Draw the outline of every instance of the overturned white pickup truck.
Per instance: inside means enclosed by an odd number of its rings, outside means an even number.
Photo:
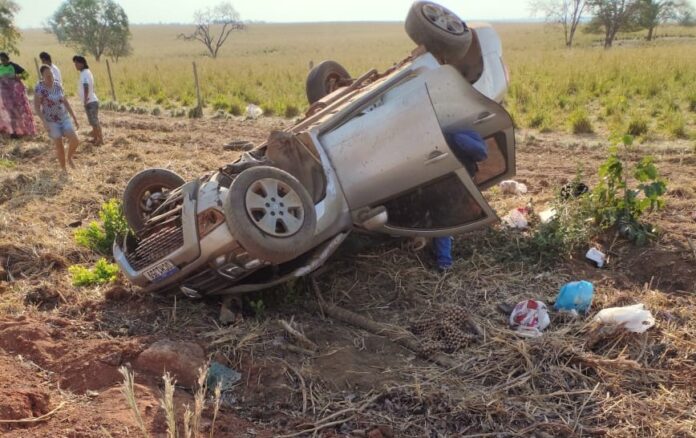
[[[466,232],[498,220],[480,191],[515,174],[515,143],[512,120],[500,103],[508,87],[507,69],[503,63],[500,40],[490,25],[467,25],[452,12],[432,2],[414,2],[406,21],[406,31],[419,47],[408,58],[381,74],[373,70],[354,80],[340,65],[330,60],[316,66],[307,78],[307,94],[311,105],[304,119],[286,131],[273,133],[266,143],[211,174],[188,183],[167,169],[148,169],[133,177],[124,191],[124,212],[134,233],[116,242],[113,251],[117,263],[130,281],[148,290],[177,289],[192,297],[217,294],[233,294],[263,289],[309,273],[321,266],[355,227],[397,236],[441,236]],[[447,141],[458,132],[476,136],[485,146],[483,157],[471,159]]]

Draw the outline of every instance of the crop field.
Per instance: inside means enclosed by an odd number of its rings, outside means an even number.
[[[650,44],[642,41],[642,33],[620,35],[615,48],[606,51],[600,47],[598,36],[579,32],[575,50],[565,50],[560,29],[540,24],[497,24],[496,28],[502,37],[506,61],[511,71],[511,85],[507,105],[519,126],[548,131],[563,131],[577,133],[598,132],[605,136],[619,137],[625,133],[644,138],[692,138],[696,133],[696,29],[669,26],[658,29],[658,39]],[[117,98],[121,109],[140,108],[182,116],[196,101],[192,69],[193,60],[198,64],[203,98],[208,111],[241,114],[249,103],[260,105],[267,115],[294,117],[306,109],[304,82],[311,62],[333,59],[343,64],[356,77],[372,68],[384,69],[407,56],[413,46],[400,23],[365,23],[361,24],[251,24],[247,30],[233,35],[216,60],[205,57],[203,45],[177,39],[177,35],[191,30],[184,26],[136,26],[132,27],[134,55],[111,64]],[[75,51],[58,45],[54,37],[39,30],[25,31],[18,61],[33,71],[33,58],[42,50],[50,51],[64,72],[68,84],[74,84],[76,75],[70,60]],[[102,100],[111,100],[105,62],[91,64],[98,81],[97,88]]]
[[[527,193],[510,194],[496,186],[482,193],[499,217],[523,208],[529,220],[527,229],[512,229],[501,222],[454,238],[452,270],[438,273],[430,247],[417,250],[409,240],[353,232],[332,257],[313,274],[279,286],[225,300],[220,297],[190,298],[181,293],[144,293],[114,268],[108,235],[122,219],[118,206],[127,182],[136,172],[154,167],[171,169],[189,181],[239,158],[241,152],[223,147],[234,140],[262,144],[272,131],[287,129],[305,109],[304,82],[310,61],[336,59],[357,75],[374,67],[383,69],[407,55],[412,47],[400,24],[253,25],[233,38],[218,60],[207,59],[197,45],[175,39],[182,26],[133,26],[135,55],[112,64],[118,102],[100,113],[106,143],[99,147],[86,142],[87,118],[80,105],[74,105],[81,126],[74,170],[62,175],[45,130],[33,138],[0,138],[0,435],[4,438],[121,438],[132,437],[331,438],[696,437],[696,41],[696,29],[661,27],[658,41],[646,45],[637,34],[623,35],[615,48],[603,51],[594,35],[579,34],[577,49],[564,50],[558,31],[541,25],[507,24],[498,25],[513,81],[505,104],[516,120],[516,180],[528,186]],[[33,71],[33,59],[42,49],[51,52],[73,94],[77,77],[70,61],[73,50],[57,45],[50,34],[26,30],[16,62]],[[509,326],[511,307],[529,300],[542,300],[550,309],[550,325],[536,338],[522,337]],[[594,320],[599,310],[643,303],[655,324],[642,334]],[[595,285],[590,312],[577,316],[552,310],[562,285],[582,279]],[[646,240],[631,239],[621,223],[600,226],[601,218],[618,219],[608,199],[639,212],[645,228],[631,229]],[[197,62],[206,107],[202,118],[185,117],[195,100],[192,62]],[[101,100],[110,100],[105,63],[91,62]],[[564,199],[562,189],[575,180],[587,184],[590,193]],[[600,269],[584,258],[592,246],[607,254],[607,265]],[[250,102],[265,107],[267,116],[252,120],[239,115]],[[555,207],[557,218],[544,225],[538,213]]]

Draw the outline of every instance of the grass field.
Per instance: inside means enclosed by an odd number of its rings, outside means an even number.
[[[545,131],[596,132],[610,137],[627,133],[646,138],[694,138],[696,131],[696,29],[665,27],[658,29],[659,40],[652,43],[643,42],[640,34],[621,35],[616,47],[608,51],[601,49],[598,36],[579,33],[576,48],[570,51],[563,48],[562,35],[558,29],[540,24],[500,24],[495,27],[502,36],[506,60],[511,70],[512,80],[507,105],[519,126],[535,128]],[[196,103],[191,61],[198,63],[203,97],[208,111],[223,111],[238,115],[250,103],[261,105],[266,113],[292,117],[307,108],[303,85],[311,62],[333,59],[342,62],[355,77],[374,67],[383,69],[406,56],[413,46],[400,23],[369,23],[327,24],[256,24],[233,36],[216,61],[206,57],[201,44],[176,39],[177,35],[188,30],[187,26],[133,26],[134,56],[112,64],[117,99],[122,109],[141,107],[181,116]],[[63,71],[70,92],[74,92],[75,72],[70,61],[74,50],[59,45],[53,36],[40,30],[26,30],[20,48],[22,54],[15,59],[33,71],[33,58],[42,50],[50,51]],[[98,93],[104,101],[110,99],[105,63],[93,62],[91,67],[97,78]]]

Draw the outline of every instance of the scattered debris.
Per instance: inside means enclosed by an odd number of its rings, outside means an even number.
[[[295,339],[304,347],[314,352],[320,348],[314,342],[310,340],[303,334],[299,332],[299,331],[292,327],[292,319],[290,323],[284,320],[280,320],[278,321],[281,326],[291,337]]]
[[[235,151],[249,151],[254,149],[255,145],[251,141],[241,140],[237,140],[226,144],[222,146],[224,150]]]
[[[502,218],[503,223],[509,227],[514,229],[518,229],[522,230],[527,228],[529,224],[527,217],[529,211],[526,207],[521,207],[511,210],[507,215]]]
[[[202,348],[197,344],[189,342],[180,342],[168,340],[162,340],[153,344],[138,356],[134,364],[135,368],[159,376],[168,371],[176,380],[178,384],[191,388],[196,386],[198,378],[198,370],[204,367],[206,362],[205,354]]]
[[[589,260],[595,263],[598,268],[603,268],[605,265],[607,260],[607,256],[602,252],[596,248],[592,246],[588,251],[585,256]]]
[[[587,281],[578,281],[565,284],[560,290],[555,302],[554,306],[556,310],[580,313],[587,313],[591,306],[594,293],[594,288],[593,284]]]
[[[237,382],[241,380],[242,375],[237,371],[225,366],[218,362],[212,362],[207,372],[206,383],[208,390],[214,390],[219,385],[222,392],[231,390]]]
[[[507,194],[519,195],[526,194],[528,191],[526,184],[522,183],[512,180],[504,180],[499,185],[502,193]]]
[[[517,304],[510,315],[509,322],[510,326],[514,329],[517,334],[524,337],[538,337],[542,335],[542,331],[549,326],[550,322],[547,307],[543,302],[535,300],[527,300]]]
[[[560,192],[562,199],[567,200],[571,198],[577,198],[581,196],[589,191],[589,187],[585,184],[581,182],[574,181],[566,184],[562,187]]]
[[[427,245],[427,239],[423,237],[414,237],[410,239],[409,239],[406,245],[406,249],[413,252],[417,252],[423,250]]]
[[[421,339],[421,342],[427,352],[433,352],[440,351],[448,353],[452,353],[466,347],[483,336],[482,330],[478,326],[472,319],[468,312],[463,308],[459,306],[451,306],[442,310],[437,316],[419,321],[413,325],[411,331]]]
[[[246,117],[249,119],[256,119],[262,115],[263,115],[263,110],[258,106],[254,104],[249,104],[246,109]]]
[[[595,316],[594,321],[604,324],[620,325],[629,331],[636,333],[643,333],[655,324],[655,320],[650,311],[645,309],[645,304],[641,304],[603,309]]]
[[[553,208],[549,208],[539,213],[538,215],[542,224],[546,224],[550,222],[557,216],[557,211]]]

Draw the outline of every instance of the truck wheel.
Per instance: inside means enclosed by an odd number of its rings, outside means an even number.
[[[346,85],[350,81],[351,77],[347,70],[337,62],[329,60],[322,62],[314,67],[308,74],[306,82],[306,92],[309,103],[313,104],[342,86]]]
[[[426,49],[436,57],[447,63],[460,58],[463,54],[467,52],[472,40],[471,31],[459,17],[448,9],[429,1],[417,1],[412,5],[406,18],[405,27],[406,32],[416,44],[425,46]]]
[[[137,235],[141,232],[150,216],[161,204],[167,198],[170,191],[179,187],[185,183],[184,179],[170,170],[158,168],[152,168],[140,172],[131,178],[126,187],[123,194],[123,207],[124,215],[129,226]]]
[[[269,166],[258,166],[243,171],[233,180],[223,204],[227,224],[232,234],[251,256],[275,264],[284,263],[297,257],[311,249],[316,225],[316,216],[312,199],[308,192],[297,179],[285,171]]]

